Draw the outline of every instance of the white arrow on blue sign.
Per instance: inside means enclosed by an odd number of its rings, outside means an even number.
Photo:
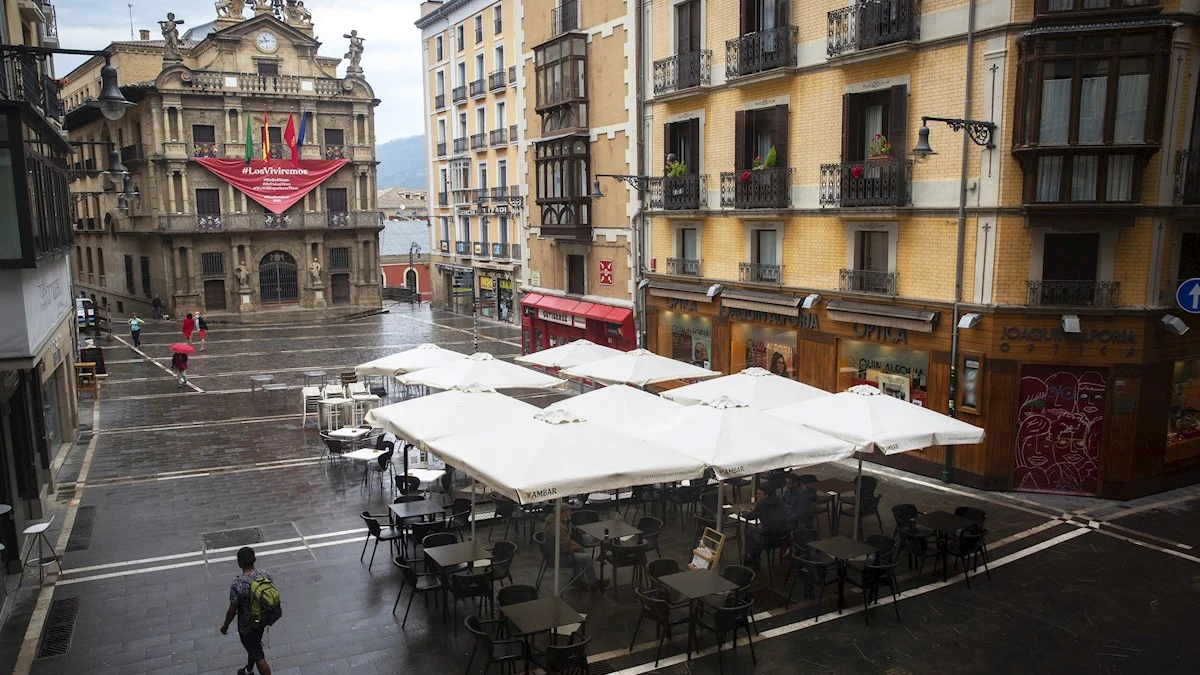
[[[1177,290],[1176,297],[1177,302],[1180,308],[1187,312],[1195,314],[1200,314],[1200,278],[1191,278],[1181,283]]]

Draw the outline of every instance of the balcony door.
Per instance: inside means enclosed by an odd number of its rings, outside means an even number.
[[[885,90],[843,95],[842,162],[860,162],[868,159],[870,147],[878,134],[884,136],[891,145],[890,156],[901,160],[907,151],[906,129],[907,123],[907,85],[898,85]]]
[[[700,59],[699,53],[702,48],[700,19],[701,15],[700,0],[688,0],[675,5],[675,45],[678,58],[678,89],[698,86],[701,82]]]
[[[757,163],[765,162],[772,147],[776,150],[776,167],[787,167],[789,118],[787,104],[771,107],[735,112],[735,168],[739,170],[750,170]]]
[[[852,278],[851,290],[874,293],[892,294],[890,255],[890,232],[883,230],[857,230],[855,234],[855,245],[854,268]]]
[[[699,142],[700,138],[699,119],[690,119],[682,121],[666,124],[664,128],[664,139],[665,143],[664,156],[674,155],[677,161],[682,162],[687,168],[686,174],[699,174]]]
[[[788,25],[790,19],[788,0],[741,0],[741,18],[740,25],[742,35],[765,31],[775,28]],[[764,43],[764,48],[768,47]]]

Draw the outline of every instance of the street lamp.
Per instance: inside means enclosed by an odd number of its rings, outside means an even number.
[[[917,163],[922,163],[935,154],[929,142],[930,131],[928,125],[931,121],[944,123],[956,132],[966,130],[963,139],[960,175],[959,200],[957,214],[957,242],[953,309],[948,412],[952,418],[956,412],[957,382],[958,374],[957,367],[959,331],[964,323],[969,327],[975,325],[975,321],[960,321],[960,304],[962,293],[964,259],[966,207],[968,184],[968,157],[969,142],[988,149],[994,148],[993,137],[996,126],[993,122],[956,118],[922,117],[922,125],[918,132],[918,140],[911,153]],[[950,482],[953,464],[953,445],[946,445],[943,472],[943,482]]]
[[[121,92],[118,83],[118,70],[110,63],[111,55],[108,51],[63,49],[22,45],[0,45],[0,54],[12,53],[19,55],[51,56],[57,54],[91,56],[102,56],[105,60],[105,64],[101,69],[101,90],[97,99],[88,102],[87,105],[97,108],[105,118],[114,121],[122,119],[127,109],[135,104],[127,100]]]
[[[612,178],[625,183],[638,192],[639,208],[633,219],[637,224],[631,223],[633,253],[635,272],[635,288],[633,296],[636,346],[644,349],[644,337],[642,328],[645,322],[642,313],[645,304],[639,300],[646,284],[642,280],[643,268],[642,260],[643,252],[642,240],[643,206],[642,201],[650,180],[649,176],[622,174],[595,174],[590,199],[604,198],[600,185],[600,178]]]

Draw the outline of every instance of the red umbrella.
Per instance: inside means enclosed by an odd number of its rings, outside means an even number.
[[[171,352],[193,355],[197,351],[191,345],[184,343],[175,343],[170,345]]]

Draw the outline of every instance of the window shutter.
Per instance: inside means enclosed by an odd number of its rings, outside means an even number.
[[[757,31],[755,7],[757,0],[741,0],[740,7],[740,34],[743,35]]]
[[[789,110],[787,105],[776,105],[772,111],[774,132],[774,144],[777,156],[777,161],[776,166],[781,167],[788,167],[789,132]]]
[[[698,0],[692,0],[688,3],[689,9],[689,25],[688,27],[690,52],[697,52],[701,49],[700,28],[700,9]]]
[[[745,150],[746,132],[746,111],[736,111],[735,116],[735,170],[741,170],[750,168],[748,164]]]
[[[688,168],[688,174],[697,174],[701,173],[699,159],[699,146],[701,138],[698,117],[685,121],[686,126],[687,136],[689,141],[687,145],[688,157],[684,160]]]
[[[907,126],[907,85],[899,85],[891,88],[891,94],[889,112],[889,124],[888,139],[891,145],[891,156],[902,160],[906,155],[908,146],[906,138]]]
[[[665,171],[667,160],[667,156],[673,152],[673,145],[672,124],[668,123],[664,124],[663,143],[663,153],[662,160]]]
[[[843,163],[857,160],[862,158],[855,156],[854,145],[858,125],[855,124],[857,111],[854,97],[850,94],[843,94],[842,125],[841,135],[842,147],[841,159]]]

